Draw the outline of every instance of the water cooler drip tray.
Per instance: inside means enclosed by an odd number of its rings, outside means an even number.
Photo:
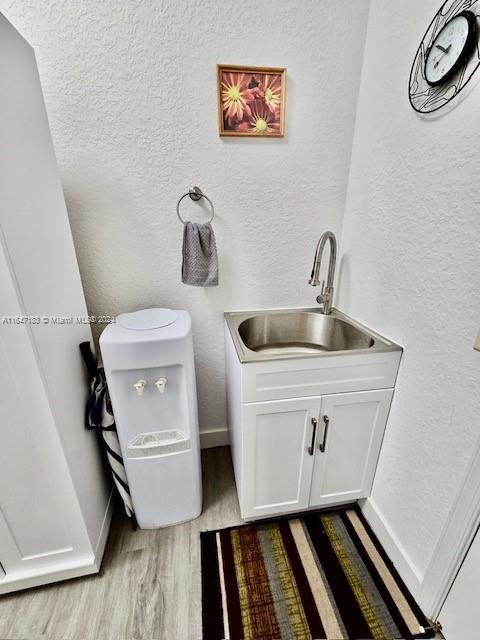
[[[139,434],[127,444],[127,457],[132,458],[160,456],[189,450],[191,447],[190,437],[179,431],[175,430],[166,430],[157,432],[143,433]]]

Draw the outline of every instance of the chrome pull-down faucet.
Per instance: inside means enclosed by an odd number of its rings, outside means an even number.
[[[330,315],[332,308],[334,288],[333,284],[335,272],[337,244],[335,234],[330,231],[326,231],[321,236],[317,244],[313,266],[309,284],[313,286],[317,286],[321,284],[321,293],[317,297],[317,302],[322,305],[321,313]],[[328,240],[330,243],[330,255],[326,288],[325,281],[320,282],[319,278],[322,258],[324,247]]]

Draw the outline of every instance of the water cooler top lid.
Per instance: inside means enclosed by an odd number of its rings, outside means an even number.
[[[178,312],[165,308],[152,308],[129,313],[121,314],[117,316],[117,320],[120,325],[126,329],[139,330],[145,330],[162,328],[172,324],[178,319]]]

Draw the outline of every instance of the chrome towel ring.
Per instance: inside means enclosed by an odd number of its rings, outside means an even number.
[[[209,223],[213,220],[215,213],[213,204],[209,197],[197,186],[193,186],[189,191],[182,195],[178,200],[176,209],[178,217],[182,224],[186,224],[186,221],[181,217],[179,208],[182,200],[187,196],[189,196],[191,200],[196,201],[200,200],[201,198],[205,198],[208,202],[211,208],[211,216],[207,223]]]

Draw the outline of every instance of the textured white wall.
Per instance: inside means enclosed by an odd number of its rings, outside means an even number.
[[[480,354],[472,349],[480,321],[480,192],[478,164],[478,116],[480,108],[480,85],[449,114],[434,120],[421,119],[411,108],[408,101],[408,82],[411,63],[423,34],[439,5],[438,0],[409,1],[373,0],[371,4],[342,240],[341,288],[340,303],[343,310],[403,345],[405,351],[374,486],[373,500],[421,580],[450,509],[478,435],[480,408]]]
[[[222,315],[224,310],[315,303],[315,292],[307,284],[317,238],[327,227],[340,232],[344,203],[369,0],[242,1],[148,0],[126,1],[6,0],[1,9],[35,48],[89,310],[93,314],[110,314],[155,305],[188,309],[193,317],[201,424],[203,429],[225,427],[225,407]],[[284,66],[288,68],[286,134],[284,140],[220,139],[217,132],[216,63]],[[220,287],[206,290],[180,285],[181,241],[182,230],[175,213],[176,201],[190,184],[199,184],[215,203],[217,214],[214,225],[220,257]],[[199,206],[185,202],[184,216],[195,216]]]

